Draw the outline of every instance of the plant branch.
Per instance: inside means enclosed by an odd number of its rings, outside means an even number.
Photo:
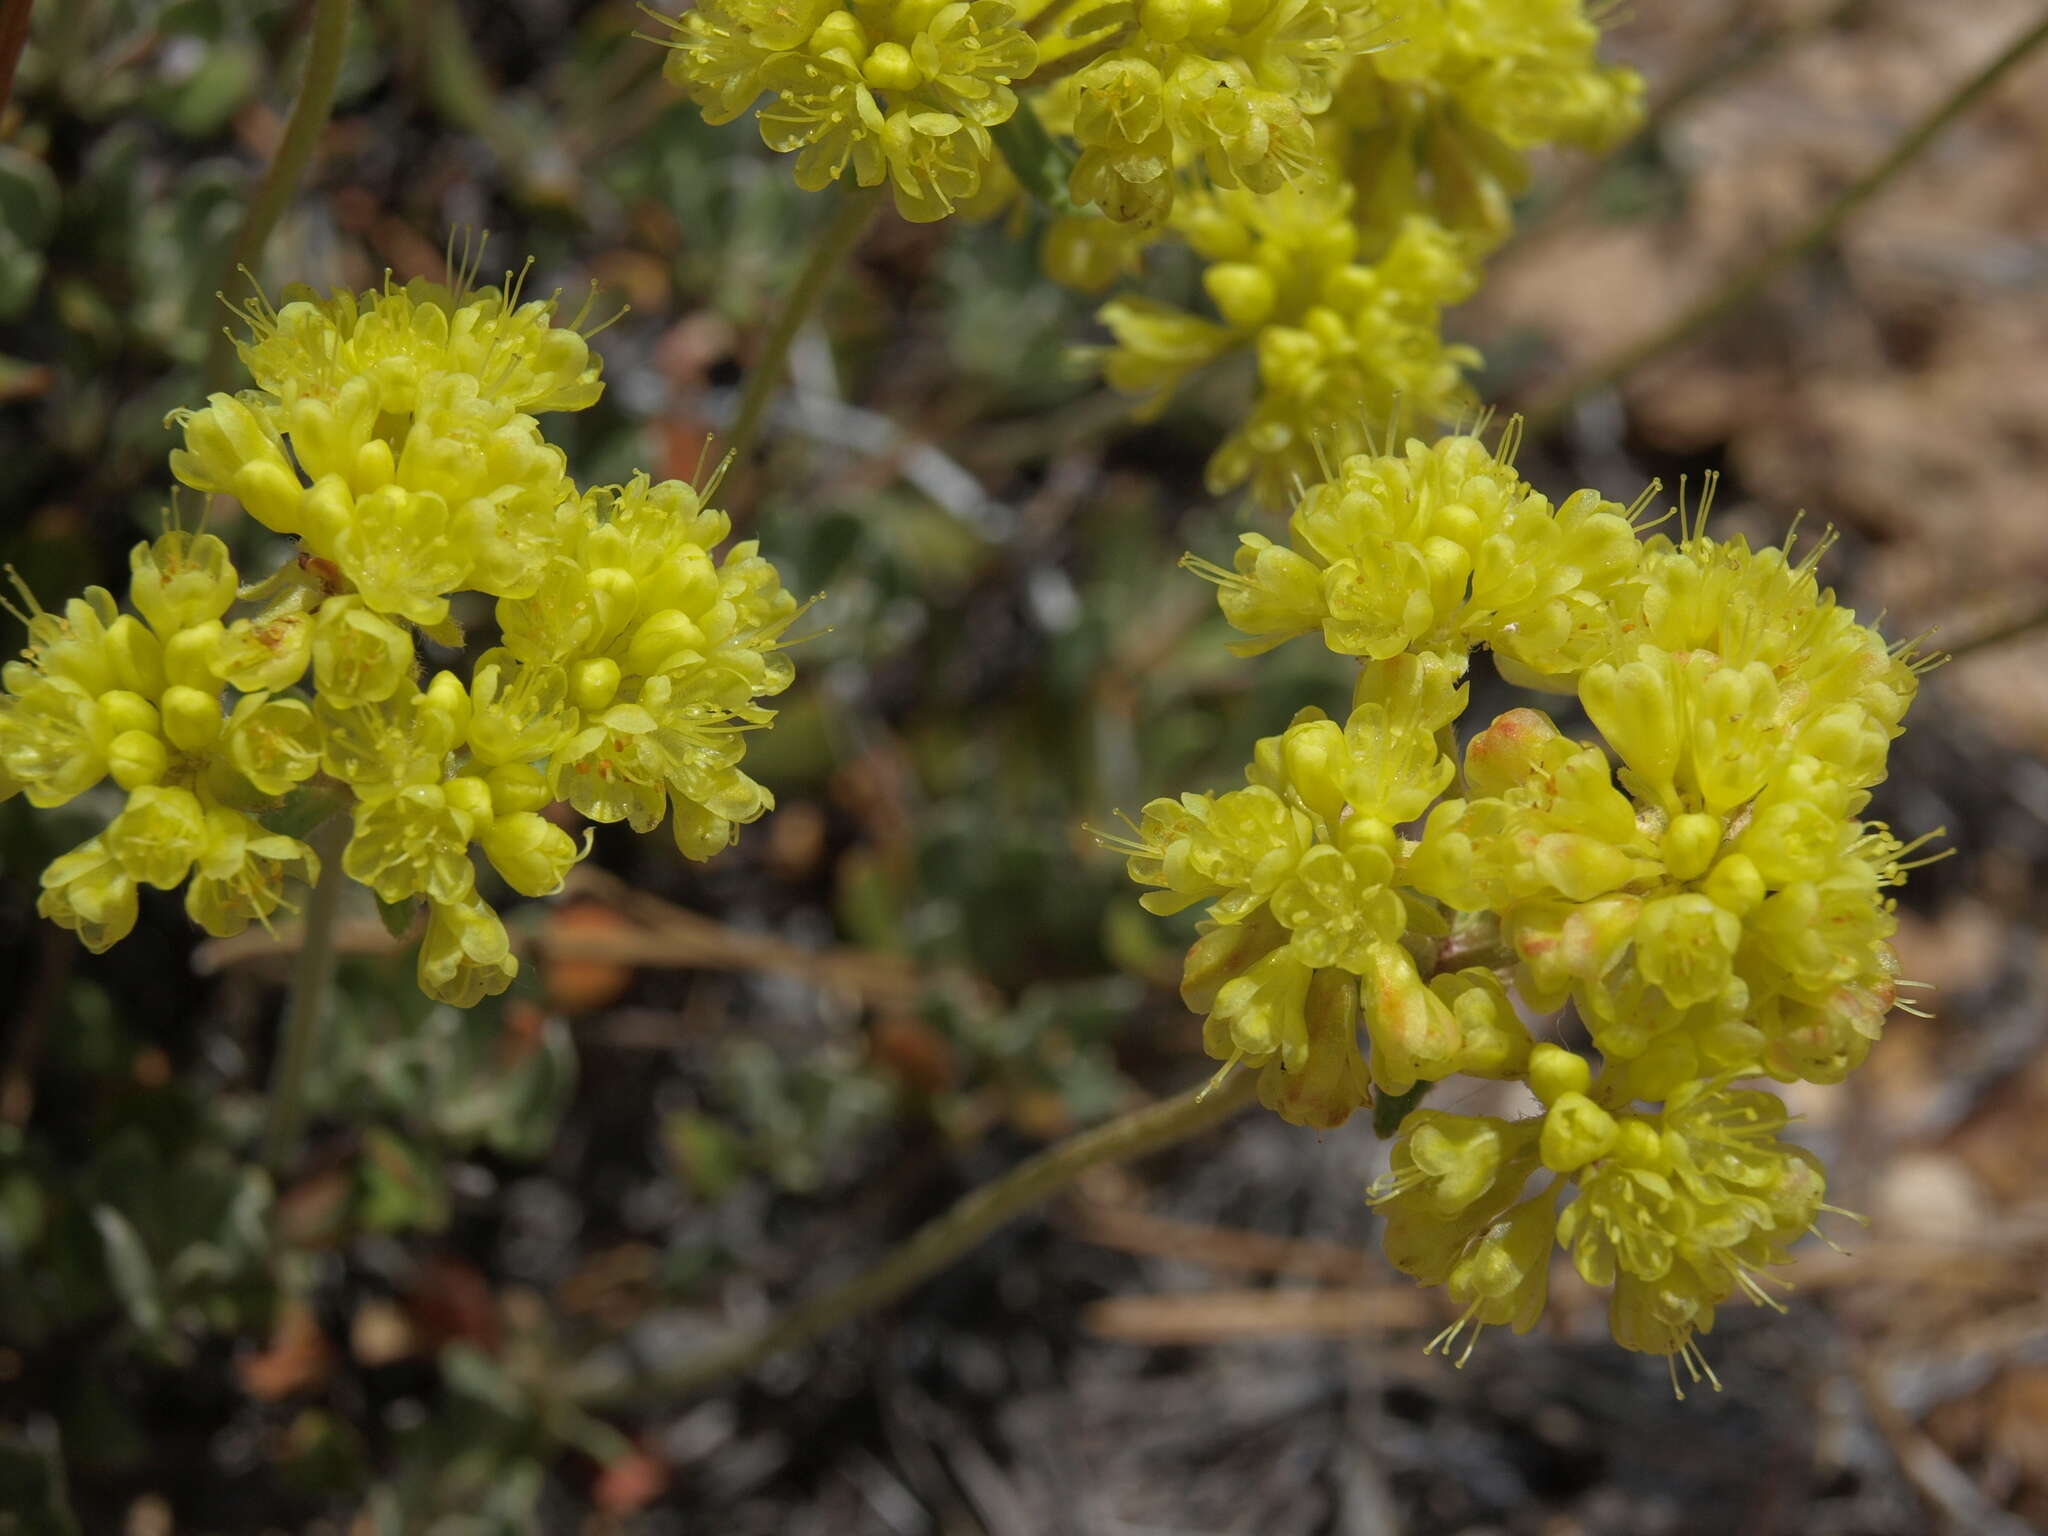
[[[1623,348],[1574,377],[1526,412],[1532,435],[1554,428],[1573,404],[1592,391],[1618,381],[1648,361],[1700,334],[1753,301],[1776,277],[1829,243],[1850,216],[1887,186],[1951,124],[1979,102],[2048,35],[2048,13],[2044,15],[1928,113],[1888,154],[1853,182],[1804,227],[1650,335]]]
[[[781,381],[795,336],[816,310],[839,267],[866,232],[880,208],[887,183],[868,188],[846,188],[831,220],[820,230],[794,287],[784,302],[760,354],[750,370],[728,440],[728,453],[738,464],[746,465],[755,448],[770,399]]]
[[[312,833],[310,842],[321,863],[305,912],[302,943],[295,962],[291,989],[273,1067],[263,1148],[263,1160],[275,1176],[283,1174],[296,1152],[305,1116],[305,1081],[319,1029],[327,1011],[336,971],[335,921],[345,877],[341,863],[350,823],[337,814]]]
[[[1978,651],[1995,647],[2025,636],[2048,625],[2048,604],[2042,604],[2007,619],[1988,624],[1950,644],[1935,647],[1951,660]]]
[[[271,235],[296,192],[330,118],[347,43],[353,0],[316,0],[304,73],[277,149],[247,210],[232,249],[222,291],[234,288],[236,274],[245,269],[252,275],[258,272]],[[226,388],[233,358],[233,336],[225,329],[213,336],[206,363],[206,384],[211,391]]]
[[[1000,1178],[971,1192],[870,1268],[841,1285],[801,1303],[764,1328],[729,1341],[666,1369],[633,1376],[607,1366],[582,1371],[569,1385],[569,1395],[588,1406],[688,1395],[745,1371],[785,1351],[806,1344],[846,1322],[888,1304],[980,1242],[986,1235],[1069,1185],[1092,1168],[1136,1157],[1186,1140],[1226,1120],[1254,1098],[1258,1073],[1242,1069],[1219,1083],[1135,1110],[1039,1153]]]

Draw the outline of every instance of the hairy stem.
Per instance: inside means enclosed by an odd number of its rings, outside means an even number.
[[[256,274],[272,232],[298,188],[331,115],[352,17],[352,0],[316,0],[304,74],[275,155],[245,213],[231,253],[223,291],[234,289],[236,274],[245,269]],[[206,384],[211,391],[226,388],[232,366],[233,342],[224,330],[213,337],[206,364]]]
[[[879,210],[887,183],[870,188],[846,188],[831,219],[819,233],[795,286],[784,302],[760,354],[750,370],[728,440],[728,450],[736,462],[745,465],[755,449],[769,402],[780,383],[794,338],[817,307],[844,259],[858,244]]]
[[[310,841],[321,865],[304,913],[302,942],[294,964],[291,989],[272,1073],[263,1148],[264,1161],[274,1174],[283,1174],[296,1153],[305,1116],[305,1081],[315,1042],[332,993],[336,967],[335,922],[345,878],[341,865],[349,828],[347,818],[336,815],[311,834]]]
[[[1753,301],[1778,275],[1828,244],[1851,215],[1889,184],[1951,124],[1980,101],[2048,35],[2048,15],[2043,15],[1926,115],[1887,155],[1852,183],[1804,227],[1650,335],[1625,347],[1574,377],[1526,413],[1532,434],[1553,428],[1575,402],[1592,391],[1620,380],[1648,361],[1700,334]]]
[[[862,1274],[789,1310],[771,1324],[664,1370],[633,1376],[610,1369],[586,1372],[568,1386],[571,1395],[585,1404],[613,1404],[694,1393],[810,1341],[851,1320],[888,1304],[977,1244],[992,1231],[1066,1187],[1094,1167],[1130,1159],[1186,1140],[1229,1118],[1254,1098],[1258,1073],[1240,1070],[1221,1082],[1130,1112],[1037,1154],[1001,1178],[970,1193]]]

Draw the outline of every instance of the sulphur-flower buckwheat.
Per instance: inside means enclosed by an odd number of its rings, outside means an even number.
[[[601,393],[600,369],[578,324],[559,325],[555,300],[522,301],[512,281],[502,290],[423,283],[253,307],[241,355],[257,387],[172,416],[183,437],[170,468],[190,488],[233,497],[261,524],[298,541],[297,557],[263,583],[244,589],[221,538],[176,528],[134,550],[129,614],[98,587],[52,614],[28,599],[25,659],[7,664],[0,702],[0,792],[61,806],[109,778],[126,799],[103,831],[44,871],[40,911],[100,951],[133,928],[137,886],[185,887],[192,920],[221,937],[293,909],[289,885],[319,878],[314,850],[263,825],[290,795],[327,795],[351,817],[341,868],[388,907],[428,909],[417,974],[426,993],[462,1007],[504,989],[518,969],[505,928],[480,888],[472,848],[510,890],[532,897],[556,892],[586,848],[548,808],[651,830],[666,814],[687,857],[710,858],[773,801],[740,767],[747,733],[773,720],[764,703],[793,680],[780,638],[798,606],[752,541],[716,554],[730,527],[693,486],[638,476],[623,486],[578,489],[533,413],[587,408]],[[464,593],[494,601],[498,638],[462,674],[424,669],[420,641],[461,649]]]
[[[1252,654],[1309,633],[1360,664],[1355,710],[1344,728],[1311,710],[1255,749],[1246,789],[1153,802],[1120,847],[1151,911],[1205,904],[1182,990],[1223,1070],[1257,1068],[1261,1100],[1297,1124],[1332,1127],[1375,1099],[1397,1106],[1453,1074],[1526,1083],[1539,1112],[1517,1120],[1407,1107],[1387,1174],[1373,1188],[1395,1265],[1450,1292],[1462,1315],[1437,1341],[1447,1348],[1491,1325],[1530,1328],[1544,1309],[1551,1249],[1561,1245],[1588,1283],[1611,1288],[1613,1337],[1711,1380],[1697,1341],[1735,1292],[1778,1306],[1768,1286],[1825,1205],[1825,1172],[1815,1155],[1783,1138],[1790,1119],[1777,1095],[1743,1080],[1837,1082],[1862,1061],[1899,994],[1892,899],[1916,848],[1863,816],[1926,662],[1858,621],[1814,576],[1820,554],[1717,540],[1681,508],[1678,537],[1638,529],[1656,487],[1626,508],[1585,490],[1554,506],[1513,469],[1514,426],[1495,449],[1470,434],[1349,457],[1299,495],[1284,544],[1247,532],[1232,569],[1191,558]],[[1483,645],[1506,676],[1576,698],[1605,745],[1573,739],[1536,708],[1512,709],[1456,747],[1470,653]],[[1593,1059],[1557,1043],[1553,1018],[1568,1007],[1590,1037]]]

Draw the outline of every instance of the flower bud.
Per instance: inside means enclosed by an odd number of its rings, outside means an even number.
[[[702,619],[718,600],[721,583],[719,573],[706,550],[694,544],[686,544],[647,577],[642,593],[644,611],[654,614],[671,608]]]
[[[160,782],[168,766],[168,753],[162,739],[154,733],[140,730],[126,730],[113,737],[107,752],[108,771],[122,789],[130,791]]]
[[[446,804],[455,815],[469,838],[474,839],[484,835],[494,818],[495,812],[489,787],[484,780],[468,773],[449,778],[441,787]]]
[[[1584,1094],[1590,1085],[1591,1077],[1590,1065],[1584,1057],[1552,1042],[1541,1042],[1532,1047],[1528,1067],[1528,1084],[1539,1100],[1547,1106],[1555,1105],[1565,1094]]]
[[[480,842],[492,865],[513,889],[533,898],[558,892],[579,854],[576,842],[567,832],[534,812],[519,812],[499,817],[483,831]]]
[[[460,741],[468,730],[472,719],[474,706],[470,693],[451,671],[443,670],[436,672],[421,696],[418,705],[420,711],[440,721],[449,742]]]
[[[160,733],[161,717],[157,706],[133,691],[116,689],[101,694],[95,702],[97,711],[95,738],[108,742],[125,732]]]
[[[1179,43],[1190,35],[1194,18],[1193,0],[1141,0],[1138,12],[1139,22],[1146,34],[1162,43]]]
[[[1663,1136],[1653,1123],[1639,1116],[1626,1116],[1619,1123],[1616,1137],[1610,1156],[1629,1167],[1660,1173],[1668,1171],[1671,1165]]]
[[[884,42],[877,45],[861,64],[862,77],[871,88],[887,91],[911,91],[924,83],[924,77],[907,48],[897,42]]]
[[[1525,1075],[1533,1042],[1499,978],[1484,968],[1473,968],[1432,978],[1429,986],[1451,1009],[1460,1029],[1461,1046],[1456,1069],[1460,1074],[1496,1080],[1510,1080]]]
[[[1291,726],[1281,737],[1281,766],[1286,786],[1333,832],[1337,829],[1346,807],[1342,781],[1351,765],[1342,730],[1333,720],[1318,719]]]
[[[1371,849],[1392,859],[1398,846],[1398,838],[1386,821],[1376,816],[1354,813],[1344,819],[1337,829],[1337,847],[1348,856]]]
[[[856,61],[867,53],[868,42],[866,31],[852,13],[843,9],[834,11],[820,22],[809,38],[808,49],[819,54],[842,51]]]
[[[1240,330],[1251,331],[1261,326],[1272,313],[1277,300],[1277,289],[1271,274],[1261,267],[1248,263],[1231,262],[1211,266],[1204,275],[1203,285],[1227,323]],[[1185,6],[1187,0],[1165,0],[1170,4]],[[1146,0],[1148,7],[1159,0]]]
[[[579,709],[594,714],[607,708],[616,697],[622,678],[620,665],[609,657],[599,656],[574,662],[568,667],[569,701]]]
[[[1570,1173],[1606,1154],[1613,1147],[1619,1130],[1612,1115],[1580,1091],[1564,1091],[1551,1102],[1543,1122],[1539,1147],[1542,1163],[1557,1173]]]
[[[1500,715],[1488,728],[1469,739],[1465,753],[1465,775],[1473,794],[1493,796],[1518,788],[1538,771],[1550,744],[1564,739],[1553,722],[1540,711],[1520,707]]]
[[[1419,1081],[1436,1081],[1454,1071],[1462,1042],[1456,1017],[1444,1001],[1421,982],[1409,952],[1399,944],[1381,941],[1371,945],[1366,983],[1367,1025],[1372,1044],[1370,1067],[1375,1089],[1390,1094],[1404,1094]]]
[[[627,649],[626,668],[637,675],[650,676],[662,673],[708,648],[708,642],[700,626],[680,609],[670,608],[654,614],[639,627]]]
[[[210,689],[216,686],[215,665],[227,642],[226,629],[216,620],[201,622],[174,632],[162,647],[162,666],[164,679],[171,684]]]
[[[632,621],[639,609],[641,598],[638,582],[630,572],[616,567],[601,567],[585,572],[596,621],[594,630],[587,643],[587,649],[598,652],[607,649]]]
[[[163,733],[174,745],[186,752],[197,753],[206,750],[219,736],[223,722],[219,694],[177,684],[166,690],[161,701]]]
[[[1717,906],[1739,917],[1746,916],[1763,902],[1766,892],[1765,883],[1755,863],[1746,855],[1737,852],[1720,860],[1709,873],[1702,888],[1704,893]]]
[[[1679,881],[1693,881],[1708,870],[1721,843],[1724,827],[1720,818],[1704,813],[1687,813],[1672,818],[1661,839],[1660,852],[1670,877]]]
[[[485,775],[494,813],[500,817],[519,812],[538,811],[552,800],[545,775],[528,763],[506,763],[493,768]]]
[[[1588,669],[1580,681],[1580,701],[1606,741],[1641,781],[1645,793],[1666,802],[1675,798],[1674,777],[1684,749],[1672,658],[1645,649],[1645,658],[1617,667],[1607,663]]]
[[[1589,901],[1627,884],[1634,872],[1634,860],[1621,850],[1598,839],[1580,834],[1559,832],[1546,835],[1536,841],[1533,851],[1533,864],[1547,883],[1572,901]]]

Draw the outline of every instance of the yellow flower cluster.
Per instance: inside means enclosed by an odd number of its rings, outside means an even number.
[[[1009,120],[1019,105],[1011,86],[1037,68],[1039,50],[1008,0],[854,0],[847,9],[825,0],[706,0],[674,21],[665,73],[695,100],[709,123],[729,123],[767,94],[759,119],[763,141],[777,152],[796,153],[795,180],[807,190],[819,190],[851,169],[859,186],[890,185],[899,211],[912,222],[941,219],[976,198],[996,159],[989,130]]]
[[[1640,81],[1630,70],[1601,64],[1583,0],[951,0],[703,0],[674,22],[667,71],[717,124],[760,103],[760,132],[774,150],[797,153],[797,182],[817,190],[851,170],[860,186],[892,185],[900,212],[913,221],[1000,210],[1026,188],[1055,208],[1041,253],[1049,276],[1084,292],[1103,293],[1158,240],[1183,240],[1206,265],[1201,285],[1217,319],[1144,297],[1115,298],[1098,313],[1115,344],[1096,350],[1108,381],[1156,412],[1194,371],[1246,352],[1256,361],[1257,397],[1207,466],[1213,492],[1249,485],[1256,500],[1274,508],[1393,420],[1433,428],[1467,416],[1476,351],[1443,340],[1442,312],[1474,291],[1483,257],[1505,237],[1530,150],[1554,143],[1601,149],[1631,130],[1640,113]]]
[[[1632,70],[1598,62],[1599,33],[1579,0],[1378,0],[1374,13],[1389,44],[1359,57],[1342,82],[1330,119],[1333,151],[1358,195],[1355,213],[1374,251],[1393,240],[1407,219],[1421,213],[1460,238],[1474,256],[1498,246],[1512,228],[1511,198],[1526,187],[1529,150],[1556,143],[1598,153],[1632,132],[1641,112],[1642,81]]]
[[[1047,64],[1064,70],[1047,91],[1046,121],[1070,133],[1080,148],[1067,187],[1075,204],[1096,207],[1110,220],[1147,229],[1161,226],[1173,210],[1182,170],[1198,167],[1212,187],[1267,193],[1317,177],[1322,164],[1313,120],[1328,110],[1349,63],[1370,45],[1374,7],[1366,0],[1124,0],[1069,6]]]
[[[1318,60],[1340,59],[1333,99],[1316,93],[1313,145],[1264,182],[1220,175],[1212,156],[1205,165],[1207,184],[1160,199],[1158,218],[1119,224],[1070,216],[1053,221],[1043,252],[1048,273],[1081,291],[1103,291],[1158,237],[1182,239],[1206,265],[1201,282],[1217,321],[1145,298],[1113,299],[1097,315],[1116,343],[1101,353],[1106,380],[1154,409],[1191,373],[1242,349],[1256,360],[1258,387],[1250,412],[1209,461],[1208,486],[1217,493],[1247,484],[1259,505],[1277,508],[1396,417],[1419,427],[1459,420],[1472,409],[1464,375],[1481,361],[1471,347],[1445,343],[1441,315],[1475,291],[1484,258],[1511,228],[1510,196],[1526,184],[1528,151],[1549,143],[1601,149],[1631,130],[1639,114],[1640,80],[1630,71],[1597,63],[1598,34],[1577,0],[1407,0],[1372,7],[1370,26],[1344,21]],[[1185,178],[1196,162],[1184,153],[1175,160]]]
[[[1619,1342],[1704,1371],[1694,1340],[1735,1290],[1768,1301],[1760,1280],[1822,1209],[1825,1174],[1811,1154],[1783,1140],[1784,1106],[1742,1078],[1836,1082],[1862,1061],[1898,994],[1892,900],[1910,851],[1864,812],[1916,690],[1918,663],[1839,605],[1814,577],[1818,556],[1709,538],[1700,524],[1641,539],[1632,508],[1584,490],[1555,506],[1475,437],[1350,458],[1299,499],[1285,545],[1247,533],[1232,570],[1195,560],[1251,653],[1311,632],[1362,666],[1352,717],[1341,727],[1312,710],[1257,748],[1243,790],[1153,802],[1123,849],[1153,911],[1207,904],[1182,988],[1215,1058],[1259,1069],[1262,1100],[1298,1125],[1334,1126],[1371,1100],[1458,1075],[1526,1082],[1540,1112],[1518,1120],[1414,1110],[1402,1122],[1391,1173],[1375,1189],[1393,1262],[1461,1303],[1465,1325],[1530,1327],[1543,1308],[1551,1245],[1562,1244],[1589,1283],[1613,1287],[1612,1329]],[[1512,709],[1456,749],[1468,657],[1484,644],[1507,675],[1576,697],[1606,746],[1573,740],[1536,709]],[[1599,1062],[1531,1034],[1525,1022],[1571,1007]]]
[[[1364,448],[1370,423],[1384,424],[1398,412],[1412,420],[1441,421],[1472,409],[1462,370],[1479,362],[1472,348],[1444,343],[1441,310],[1469,296],[1478,274],[1441,227],[1413,218],[1376,264],[1358,261],[1360,232],[1345,214],[1348,189],[1321,185],[1258,196],[1247,192],[1198,193],[1185,200],[1176,222],[1206,266],[1202,285],[1221,319],[1217,322],[1143,296],[1115,299],[1099,311],[1116,344],[1103,352],[1103,373],[1115,388],[1144,397],[1140,415],[1163,409],[1172,392],[1196,370],[1242,348],[1256,359],[1258,387],[1250,413],[1222,442],[1207,465],[1207,483],[1218,495],[1246,483],[1261,504],[1284,505],[1296,486],[1321,479],[1323,465]]]
[[[127,800],[106,830],[46,870],[41,911],[100,951],[133,926],[136,885],[188,886],[187,910],[208,932],[225,935],[288,907],[286,881],[318,877],[315,853],[261,824],[296,789],[329,795],[352,816],[341,868],[388,905],[427,903],[418,979],[430,996],[465,1007],[506,987],[517,968],[503,924],[478,889],[473,844],[510,889],[535,897],[556,891],[583,850],[545,810],[563,800],[589,818],[651,829],[670,811],[679,849],[707,859],[771,803],[740,767],[746,731],[772,718],[760,702],[792,681],[778,640],[797,607],[751,541],[714,556],[730,524],[682,482],[578,489],[531,413],[586,408],[601,392],[598,366],[576,327],[557,325],[554,301],[520,303],[515,289],[465,292],[418,283],[251,309],[254,337],[239,350],[258,387],[173,416],[184,437],[170,468],[188,487],[233,497],[262,525],[298,540],[299,555],[263,584],[243,589],[220,538],[174,530],[135,549],[128,615],[97,587],[56,615],[31,606],[26,659],[7,665],[0,702],[0,791],[59,806],[110,776]],[[421,642],[459,651],[464,637],[450,604],[465,592],[494,598],[496,638],[464,676],[422,667]]]

